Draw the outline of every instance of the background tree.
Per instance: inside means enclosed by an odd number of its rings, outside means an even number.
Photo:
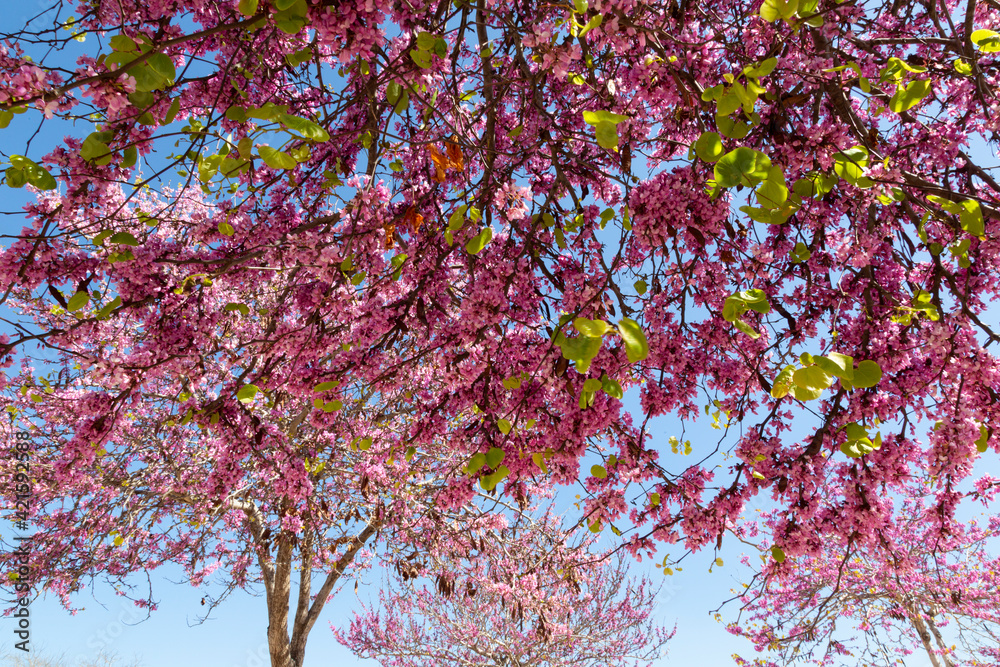
[[[497,586],[482,577],[476,578],[486,583],[444,595],[406,576],[397,579],[390,589],[383,591],[381,605],[356,614],[349,631],[337,633],[339,640],[361,657],[377,659],[382,665],[397,667],[425,667],[443,664],[460,666],[487,665],[498,667],[620,666],[646,664],[663,656],[668,640],[674,635],[655,622],[656,589],[649,580],[629,580],[627,563],[619,559],[575,567],[563,577],[571,577],[574,588],[552,587],[560,593],[548,599],[548,607],[535,623],[527,622],[517,605],[507,603],[515,595],[510,586]]]
[[[792,559],[817,555],[829,542],[869,546],[893,541],[891,497],[925,474],[937,534],[957,531],[956,488],[974,476],[974,459],[1000,446],[990,427],[1000,415],[1000,367],[988,345],[999,340],[985,311],[998,294],[999,186],[973,145],[996,146],[998,11],[993,2],[859,4],[828,1],[598,2],[308,2],[304,0],[90,0],[56,8],[6,39],[0,66],[0,123],[25,130],[28,118],[75,120],[89,131],[46,151],[30,141],[6,156],[6,184],[40,189],[26,226],[0,255],[8,322],[3,364],[25,364],[16,381],[5,376],[7,406],[21,423],[60,443],[37,469],[49,509],[100,500],[98,451],[121,455],[128,475],[164,465],[158,449],[127,459],[133,430],[168,429],[167,439],[221,464],[202,463],[169,494],[200,489],[203,514],[229,501],[245,461],[258,461],[276,503],[272,519],[294,534],[311,498],[310,476],[327,448],[299,450],[288,430],[300,414],[340,452],[371,436],[373,454],[349,465],[356,473],[415,452],[453,468],[426,507],[450,512],[482,489],[515,504],[538,484],[583,482],[585,522],[622,533],[632,553],[650,553],[662,542],[709,549],[740,523],[747,499],[769,491],[780,506],[770,537]],[[48,544],[53,563],[91,563],[91,543],[110,534],[111,525]],[[649,440],[658,416],[679,419],[676,458]],[[704,413],[721,430],[719,443],[684,442],[685,428]],[[136,549],[118,563],[123,576],[152,555]],[[31,364],[56,363],[47,394]],[[626,415],[620,399],[635,386],[642,408]],[[88,575],[67,564],[52,581]],[[186,436],[194,421],[207,435]]]
[[[354,371],[338,372],[339,359],[356,369],[350,349],[309,333],[313,323],[302,312],[303,294],[290,290],[280,273],[270,281],[199,277],[176,288],[167,311],[127,318],[90,317],[70,335],[58,336],[60,374],[37,382],[26,367],[14,413],[30,431],[32,445],[24,457],[32,477],[33,577],[69,605],[84,581],[100,577],[144,607],[155,608],[153,589],[134,591],[134,573],[151,571],[168,561],[183,566],[192,585],[215,584],[204,600],[206,616],[234,590],[261,586],[267,601],[268,641],[273,667],[302,666],[308,635],[335,589],[376,554],[388,566],[420,554],[429,575],[454,585],[455,574],[434,559],[479,557],[484,577],[523,577],[533,569],[565,568],[576,556],[557,525],[547,524],[552,533],[536,538],[537,553],[503,564],[508,547],[478,553],[531,520],[532,504],[523,490],[517,504],[478,501],[463,469],[467,462],[435,437],[421,437],[422,419],[445,419],[440,413],[419,417],[419,396],[435,385],[432,369],[398,378],[391,393],[385,384],[375,390]],[[495,447],[481,456],[478,468],[490,471],[480,486],[491,491],[503,476],[505,452]],[[407,357],[411,350],[400,342],[385,351],[388,358]],[[271,377],[296,388],[293,392],[271,388]],[[533,595],[522,587],[522,603],[531,613]],[[72,318],[73,310],[36,315]],[[251,372],[261,387],[244,380]]]
[[[142,667],[141,663],[135,659],[126,663],[118,655],[103,652],[90,661],[72,663],[63,657],[56,658],[37,653],[33,651],[27,656],[20,652],[6,651],[0,655],[10,667]]]
[[[972,521],[967,527],[944,538],[927,525],[927,507],[921,498],[913,498],[902,506],[899,519],[892,532],[896,538],[881,545],[830,544],[820,554],[792,561],[776,550],[765,569],[743,597],[746,620],[729,626],[732,632],[749,637],[758,648],[777,658],[757,659],[754,664],[864,664],[899,665],[916,650],[935,667],[978,666],[998,664],[1000,640],[1000,558],[990,552],[1000,529],[1000,518],[993,514],[983,527]]]

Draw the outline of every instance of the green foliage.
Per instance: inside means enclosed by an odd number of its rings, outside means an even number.
[[[986,29],[980,29],[971,33],[970,39],[979,49],[982,53],[995,53],[1000,52],[1000,34],[995,31]]]
[[[482,251],[490,241],[493,236],[492,228],[488,226],[481,229],[479,233],[472,237],[467,243],[465,248],[468,253],[475,255]]]
[[[901,113],[911,108],[921,102],[931,90],[931,84],[929,80],[915,80],[910,82],[904,87],[900,87],[890,100],[889,107],[894,112]]]
[[[583,118],[586,123],[595,127],[596,136],[598,144],[604,148],[617,151],[619,140],[619,136],[617,130],[617,125],[622,122],[628,120],[628,116],[622,115],[602,110],[600,111],[583,111]]]
[[[242,403],[247,404],[253,402],[260,389],[255,384],[248,384],[241,387],[236,394],[236,398]]]
[[[285,127],[299,134],[304,138],[317,142],[324,142],[329,141],[330,136],[326,130],[314,122],[302,117],[285,114],[278,114],[276,120]]]
[[[859,458],[873,451],[881,448],[882,440],[880,432],[872,437],[863,425],[855,422],[847,424],[843,429],[847,439],[841,444],[840,449],[843,453],[852,458]]]
[[[764,290],[754,289],[742,291],[728,297],[724,303],[722,314],[724,320],[733,324],[741,331],[755,339],[761,335],[753,329],[741,319],[742,315],[749,310],[764,314],[771,310]]]
[[[699,159],[709,163],[716,162],[723,154],[723,146],[719,134],[714,132],[704,132],[696,142],[694,148]]]
[[[649,348],[646,336],[637,322],[629,318],[624,318],[618,323],[617,327],[625,345],[627,357],[630,363],[634,363],[646,359],[649,353]]]
[[[90,302],[90,294],[85,291],[78,291],[69,300],[67,304],[66,310],[70,312],[75,312],[85,307]]]
[[[8,186],[16,188],[29,184],[41,190],[51,190],[56,188],[57,184],[50,172],[25,156],[13,154],[10,158],[11,167],[6,170],[6,179]]]

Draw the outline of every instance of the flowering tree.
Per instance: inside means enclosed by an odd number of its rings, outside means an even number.
[[[84,580],[101,577],[142,606],[155,606],[152,590],[132,592],[134,572],[149,572],[167,561],[183,565],[192,584],[213,583],[222,588],[205,595],[207,613],[237,588],[262,586],[267,600],[268,636],[272,666],[303,665],[307,637],[342,577],[369,563],[373,552],[390,566],[418,553],[431,560],[427,572],[447,586],[457,583],[453,568],[433,564],[435,558],[462,558],[483,550],[522,524],[531,508],[526,490],[512,493],[519,505],[476,504],[466,458],[457,456],[427,424],[451,418],[420,402],[434,390],[436,369],[412,366],[390,386],[363,379],[370,362],[384,375],[387,367],[414,354],[406,340],[388,345],[382,360],[369,347],[355,352],[312,332],[322,321],[309,290],[291,289],[279,271],[249,281],[232,274],[181,281],[161,309],[114,318],[93,315],[56,337],[58,374],[36,381],[27,366],[16,379],[21,386],[12,414],[25,417],[32,445],[20,459],[35,479],[30,491],[38,530],[30,545],[34,576],[69,604]],[[578,550],[565,545],[562,533],[554,525],[544,552],[510,564],[480,556],[482,577],[530,577],[532,568],[566,568]],[[492,492],[505,471],[503,450],[494,447],[481,456],[478,468],[488,470],[478,490]],[[35,311],[37,319],[73,317],[69,310]],[[531,611],[535,597],[522,587],[522,603]],[[198,217],[198,204],[191,201],[186,216]]]
[[[657,625],[652,617],[657,592],[646,579],[629,582],[625,561],[602,561],[574,568],[567,573],[575,588],[553,586],[561,594],[548,599],[546,613],[526,624],[522,607],[506,605],[512,591],[509,586],[492,587],[484,577],[480,588],[470,586],[445,595],[424,586],[418,588],[404,573],[391,591],[381,594],[382,605],[356,614],[348,632],[337,632],[339,640],[360,656],[377,659],[381,664],[394,667],[426,667],[443,664],[462,666],[491,665],[498,667],[586,667],[648,664],[661,655],[672,633]]]
[[[228,536],[201,541],[189,532],[239,517],[252,537],[216,554],[240,587],[244,565],[268,544],[282,554],[307,544],[298,531],[329,506],[358,524],[355,533],[334,535],[342,554],[384,520],[376,500],[360,509],[363,482],[382,484],[392,502],[440,517],[464,507],[477,490],[526,503],[536,484],[583,482],[586,523],[620,532],[636,555],[682,539],[690,549],[719,544],[754,495],[766,491],[780,506],[770,539],[792,558],[817,556],[829,541],[867,546],[893,540],[890,501],[916,472],[932,478],[930,529],[943,536],[956,530],[957,489],[979,456],[997,450],[1000,379],[986,307],[998,294],[998,186],[976,145],[997,146],[998,10],[993,2],[859,4],[820,0],[492,2],[334,2],[330,0],[88,0],[57,7],[6,40],[0,64],[0,126],[24,129],[29,119],[75,120],[88,130],[45,152],[30,142],[6,156],[6,185],[38,189],[26,226],[0,256],[8,320],[2,363],[23,363],[17,377],[4,377],[6,408],[53,443],[34,468],[49,517],[94,509],[89,532],[52,532],[39,569],[57,587],[93,573],[95,543],[110,540],[98,557],[116,576]],[[720,442],[676,443],[692,460],[657,451],[649,439],[652,418],[670,414],[685,428],[704,414],[721,430]],[[110,493],[147,504],[124,524],[178,522],[174,538],[112,536]],[[320,463],[347,472],[347,491],[324,485]],[[626,414],[620,398],[635,386],[642,409]],[[257,521],[244,501],[251,495],[270,509]],[[401,478],[404,461],[435,490]],[[56,364],[45,387],[31,363]],[[313,541],[314,559],[335,557]]]
[[[989,553],[989,542],[996,540],[1000,517],[992,515],[984,528],[973,522],[960,531],[944,537],[927,525],[926,508],[919,499],[911,499],[901,510],[894,541],[878,545],[848,542],[830,545],[820,554],[791,561],[777,547],[769,564],[744,596],[745,622],[731,624],[730,631],[751,638],[759,651],[767,650],[779,660],[756,659],[754,665],[789,664],[902,664],[902,658],[918,649],[934,667],[995,665],[1000,659],[1000,558]]]

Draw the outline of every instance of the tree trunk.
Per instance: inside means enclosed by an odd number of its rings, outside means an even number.
[[[938,646],[942,651],[941,657],[944,663],[945,667],[956,667],[955,663],[954,663],[946,652],[948,650],[938,629],[932,618],[931,617],[928,621],[929,628],[933,635]]]
[[[933,667],[943,667],[931,643],[931,636],[924,621],[915,609],[909,608],[909,614],[910,620],[917,632],[918,636],[923,644]]]
[[[381,523],[374,518],[352,541],[326,578],[310,605],[313,546],[311,538],[302,538],[299,592],[292,630],[289,634],[289,619],[294,536],[284,532],[277,538],[278,546],[277,555],[272,563],[261,562],[266,593],[268,620],[267,636],[271,663],[271,667],[303,667],[306,642],[309,634],[337,582],[363,546],[378,530]]]

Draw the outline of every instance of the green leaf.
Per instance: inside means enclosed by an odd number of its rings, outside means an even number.
[[[174,98],[169,106],[168,111],[163,120],[163,124],[168,124],[172,122],[178,113],[180,108],[180,98]]]
[[[90,294],[85,291],[78,291],[69,300],[67,304],[67,311],[72,312],[78,311],[87,305],[90,300]]]
[[[811,252],[808,247],[803,242],[798,242],[790,254],[790,258],[793,263],[801,263],[809,260],[811,256]]]
[[[259,391],[259,389],[256,385],[248,384],[241,387],[236,394],[236,398],[242,403],[246,404],[252,402]]]
[[[743,71],[746,76],[750,77],[759,78],[768,75],[774,70],[777,65],[778,61],[776,57],[771,57],[758,64],[744,67]]]
[[[771,389],[770,394],[773,398],[780,399],[788,394],[792,387],[792,376],[795,371],[795,367],[791,365],[787,365],[778,375],[775,379]]]
[[[430,32],[422,31],[417,36],[417,48],[424,51],[428,51],[432,50],[438,37]]]
[[[596,125],[596,137],[598,145],[606,149],[613,150],[617,150],[619,139],[616,125],[609,122],[601,122]]]
[[[742,320],[738,320],[733,321],[733,325],[740,331],[748,335],[753,339],[757,339],[760,337],[760,333],[753,329],[752,327]]]
[[[743,182],[744,176],[753,172],[756,166],[757,152],[750,148],[740,147],[726,154],[717,161],[714,168],[714,176],[718,187],[725,188],[735,187]]]
[[[792,185],[792,192],[803,198],[814,197],[819,194],[819,189],[815,180],[814,177],[808,178],[801,178]]]
[[[980,436],[975,442],[978,452],[985,453],[988,448],[989,430],[985,425],[980,425],[979,429],[980,431]]]
[[[486,465],[486,455],[480,452],[473,455],[470,460],[465,469],[468,474],[475,474]]]
[[[259,154],[267,166],[273,169],[292,169],[298,164],[289,154],[266,145],[260,145],[258,149]]]
[[[110,133],[102,132],[96,132],[89,135],[83,142],[80,153],[82,158],[87,161],[100,165],[105,165],[109,163],[111,159],[111,152],[109,147],[105,142],[111,139]]]
[[[285,114],[287,107],[286,105],[278,105],[268,102],[264,106],[257,108],[250,108],[246,109],[246,117],[268,121],[275,120],[281,115]]]
[[[176,71],[174,63],[170,57],[161,53],[154,53],[147,56],[146,63],[154,72],[168,83],[173,83],[176,76]]]
[[[607,472],[605,468],[599,465],[594,465],[591,469],[591,474],[595,477],[601,479],[605,479],[607,476]]]
[[[497,423],[498,429],[505,435],[509,434],[512,428],[512,425],[509,420],[501,418]]]
[[[723,154],[723,146],[719,134],[714,132],[704,132],[695,143],[695,152],[700,160],[710,163],[715,163]]]
[[[224,307],[224,311],[229,312],[237,311],[238,312],[245,316],[249,315],[251,309],[246,305],[242,303],[230,302]]]
[[[602,24],[604,18],[604,14],[597,14],[588,21],[580,32],[578,37],[583,37],[592,30],[598,27]]]
[[[822,395],[823,389],[809,389],[797,386],[792,386],[791,391],[792,395],[797,399],[801,401],[807,401],[817,399]]]
[[[503,480],[509,473],[508,467],[501,465],[493,474],[483,476],[480,480],[480,484],[483,489],[487,491],[493,490],[499,482]]]
[[[162,89],[167,86],[169,80],[162,76],[147,62],[129,70],[128,74],[134,78],[136,82],[136,90],[140,92],[148,92]]]
[[[591,320],[583,317],[579,317],[574,320],[573,324],[574,328],[582,334],[591,337],[601,337],[610,330],[610,325],[606,322],[602,320]]]
[[[461,229],[465,223],[465,214],[468,207],[465,205],[460,206],[450,215],[448,223],[448,230],[453,232]]]
[[[931,91],[931,84],[929,80],[914,80],[907,84],[905,88],[896,92],[890,100],[889,109],[895,112],[900,113],[909,109],[918,104]]]
[[[6,170],[6,179],[8,187],[19,188],[24,186],[27,182],[27,176],[24,170],[12,167]]]
[[[991,53],[1000,52],[1000,34],[992,30],[980,29],[973,32],[970,36],[972,43],[979,47],[982,52],[987,53]]]
[[[323,392],[335,389],[340,385],[340,381],[328,381],[316,385],[313,389],[314,392]]]
[[[982,237],[985,232],[983,215],[978,201],[970,199],[960,201],[961,211],[961,225],[963,230],[976,237]]]
[[[741,139],[749,133],[751,126],[743,121],[736,121],[724,115],[716,115],[715,120],[720,133],[725,137],[737,140]]]
[[[505,453],[501,448],[493,447],[485,454],[485,462],[487,466],[496,470],[505,458]]]
[[[643,360],[648,357],[649,349],[648,343],[645,335],[638,323],[630,318],[624,318],[618,323],[617,327],[625,345],[628,359],[630,363],[635,363]]]
[[[972,73],[972,69],[971,65],[960,58],[954,58],[953,65],[954,69],[958,74],[966,76],[970,75]]]
[[[303,63],[309,61],[313,56],[313,51],[311,47],[307,46],[304,48],[284,56],[286,61],[292,68],[297,67]],[[362,60],[361,63],[362,74],[368,75],[368,67],[366,62]]]
[[[277,12],[274,16],[275,24],[278,29],[287,34],[296,34],[305,27],[308,8],[307,0],[281,0],[281,4],[286,6],[286,8]]]
[[[423,69],[427,69],[431,67],[433,58],[433,54],[425,51],[415,49],[410,51],[411,58],[417,66]]]
[[[743,101],[740,95],[735,90],[730,89],[721,96],[717,102],[717,115],[727,117],[738,109],[743,105]]]
[[[595,338],[584,336],[573,338],[568,338],[561,333],[557,337],[555,343],[561,348],[563,357],[575,363],[579,373],[586,373],[592,360],[599,352],[603,344],[603,338]]]
[[[858,184],[860,179],[864,178],[864,167],[866,167],[868,162],[868,154],[866,150],[861,147],[856,147],[834,155],[835,159],[834,169],[835,174],[852,184]]]
[[[119,34],[112,37],[109,41],[109,45],[114,51],[125,52],[131,52],[137,50],[137,44],[133,39],[123,34]]]
[[[0,110],[0,129],[3,129],[9,126],[9,124],[13,118],[14,114],[11,110]]]
[[[218,224],[218,232],[224,236],[230,237],[235,234],[235,230],[233,226],[227,222],[223,221]]]
[[[326,130],[314,122],[305,118],[286,114],[280,114],[276,119],[284,126],[298,133],[303,137],[312,141],[321,142],[325,142],[329,140],[330,136]]]
[[[103,306],[97,313],[97,319],[102,320],[110,316],[111,312],[122,304],[122,300],[120,296],[116,296],[114,300]]]
[[[130,145],[125,147],[123,153],[123,157],[119,165],[122,168],[130,168],[136,164],[138,156],[137,147],[136,145]],[[52,187],[55,188],[55,181],[52,179]]]
[[[605,393],[613,398],[621,400],[624,395],[621,385],[617,380],[610,378],[606,373],[600,378],[601,388]]]
[[[771,551],[772,558],[779,563],[783,563],[787,557],[781,548],[775,545],[776,546],[772,546]]]
[[[739,292],[737,296],[747,304],[749,308],[759,313],[764,314],[770,312],[770,307],[766,297],[766,293],[762,290],[758,289],[751,289]]]
[[[813,365],[796,370],[792,376],[792,380],[795,386],[807,390],[822,390],[828,388],[832,383],[832,379],[830,375],[818,366]]]
[[[747,309],[747,305],[745,301],[739,298],[737,294],[726,298],[721,315],[726,322],[734,322],[738,320]]]
[[[253,15],[257,12],[259,0],[239,0],[238,10],[243,16],[249,17]]]
[[[469,240],[465,247],[466,251],[471,254],[476,255],[485,248],[492,238],[493,234],[491,227],[484,227],[480,232]]]
[[[28,158],[22,156],[12,155],[11,160],[12,164],[22,169],[28,183],[41,190],[50,190],[55,189],[57,185],[55,180],[47,170]]]
[[[602,123],[608,123],[615,125],[630,118],[624,115],[614,113],[607,111],[582,111],[583,119],[588,125],[598,126]]]
[[[138,246],[139,244],[138,240],[131,234],[127,232],[119,232],[112,235],[109,240],[112,243],[131,246]]]
[[[854,373],[853,384],[859,388],[869,388],[875,386],[880,380],[882,376],[882,370],[877,362],[870,360],[864,360],[859,363]]]
[[[853,382],[854,372],[853,358],[849,356],[837,353],[832,353],[826,357],[813,357],[813,363],[828,374]]]
[[[756,192],[758,201],[763,208],[770,209],[774,209],[779,207],[787,201],[788,191],[781,168],[775,165],[770,168],[767,178],[761,184]]]

